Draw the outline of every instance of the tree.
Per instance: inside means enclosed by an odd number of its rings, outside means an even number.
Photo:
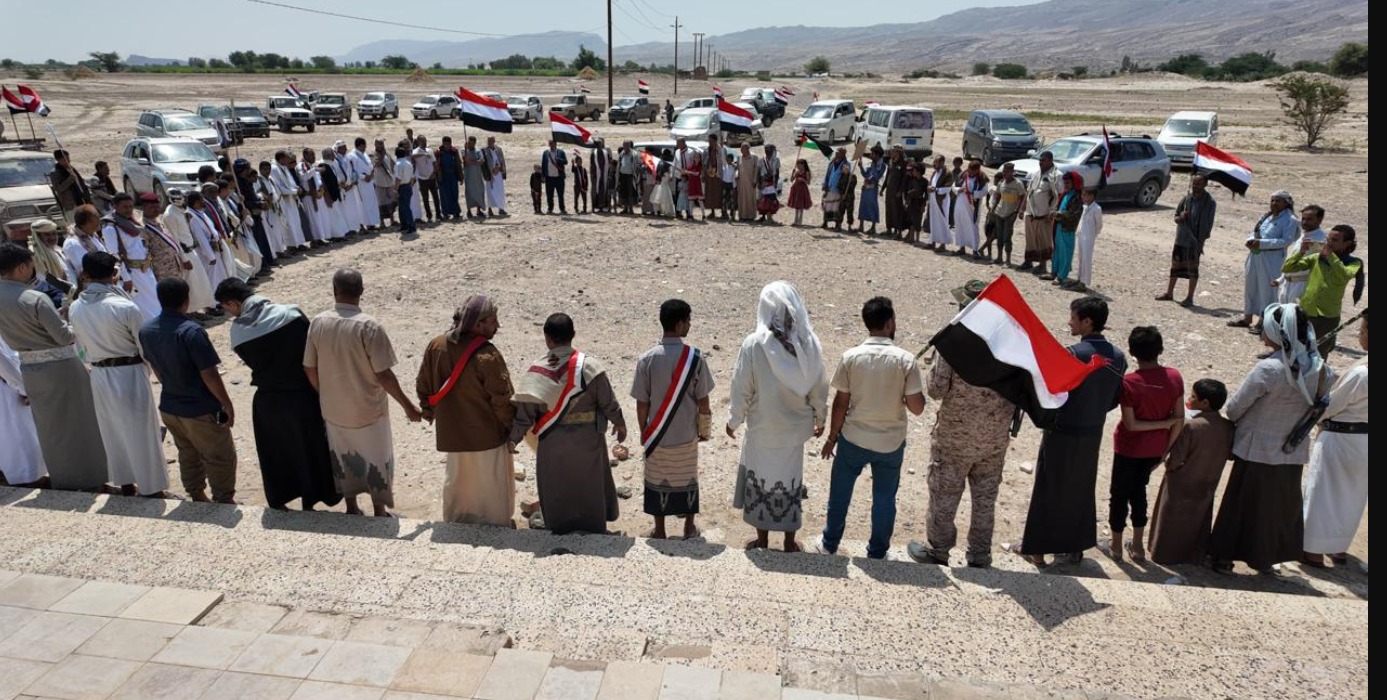
[[[1300,74],[1293,74],[1284,77],[1271,85],[1279,92],[1281,107],[1286,120],[1304,136],[1306,149],[1313,149],[1325,132],[1347,109],[1349,102],[1349,92],[1347,87],[1330,78]]]
[[[985,62],[977,62],[973,64],[971,74],[974,76],[984,76],[991,73],[991,65]]]
[[[115,52],[90,52],[89,55],[93,60],[99,63],[101,67],[105,72],[112,73],[118,72],[124,67],[120,55]]]
[[[369,69],[376,69],[378,66],[377,62],[373,61],[365,61],[362,67]]]
[[[45,69],[35,66],[25,67],[23,72],[26,79],[29,80],[37,80],[42,78],[45,72]]]
[[[234,51],[228,55],[227,60],[229,64],[245,72],[254,72],[259,59],[258,55],[252,51]]]
[[[1343,78],[1356,77],[1368,73],[1368,45],[1350,42],[1342,45],[1330,60],[1329,69],[1333,75]]]
[[[14,68],[19,64],[13,59],[5,58],[7,59],[0,60],[0,69],[10,70]]]
[[[442,70],[445,68],[441,62],[435,62],[430,66],[430,70]]]
[[[1325,63],[1311,60],[1300,60],[1292,64],[1290,68],[1293,71],[1311,73],[1330,74],[1330,69]]]
[[[302,70],[310,66],[311,64],[306,63],[303,59],[295,57],[289,61],[289,68],[293,70]],[[335,64],[327,69],[330,70],[335,68]]]
[[[1195,53],[1183,54],[1158,65],[1156,69],[1159,71],[1179,74],[1189,76],[1201,76],[1208,71],[1209,65],[1202,55]]]
[[[532,62],[530,58],[522,54],[516,53],[508,57],[492,61],[490,65],[493,70],[526,70],[532,68]]]
[[[405,70],[410,68],[411,62],[405,55],[387,55],[382,58],[380,62],[380,66],[385,69],[394,70]]]
[[[324,70],[334,67],[336,65],[335,61],[332,57],[319,55],[321,56],[312,56],[309,60],[315,69]]]
[[[1286,73],[1288,69],[1275,61],[1275,52],[1270,51],[1262,53],[1250,52],[1231,57],[1223,62],[1217,70],[1217,75],[1221,80],[1238,81],[1257,81],[1276,77]]]
[[[714,76],[720,79],[726,79],[734,77],[735,75],[734,71],[730,69],[720,69]]]
[[[200,69],[204,69],[208,67],[208,64],[207,60],[200,57],[191,57],[187,59],[187,65],[191,68]]]
[[[275,53],[260,54],[256,62],[259,67],[266,70],[285,69],[290,68],[290,61],[288,57]]]
[[[55,59],[50,58],[45,61],[44,65],[49,68],[56,68],[62,65],[60,62]],[[97,63],[98,67],[101,64]]]
[[[229,68],[230,64],[225,60],[218,58],[212,58],[207,61],[208,67],[214,69],[222,69]]]
[[[804,70],[811,75],[816,74],[826,74],[830,72],[831,65],[829,59],[823,55],[818,55],[808,61],[804,66]]]
[[[570,66],[576,72],[587,68],[591,68],[596,71],[603,71],[606,67],[605,61],[602,59],[593,51],[580,44],[580,50]]]
[[[533,70],[545,70],[552,71],[564,69],[564,64],[556,58],[552,57],[534,57],[531,63]]]
[[[1023,65],[1012,63],[998,63],[993,68],[993,76],[1005,80],[1024,79],[1027,75],[1027,69]]]
[[[641,66],[633,60],[627,59],[623,65],[623,69],[630,71],[637,71],[641,70]]]
[[[1071,70],[1072,75],[1077,78],[1085,77],[1088,73],[1088,66],[1074,66]]]

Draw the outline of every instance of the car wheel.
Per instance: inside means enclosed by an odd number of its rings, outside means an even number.
[[[352,119],[352,115],[349,113],[347,113],[345,118],[345,122],[347,123],[351,123]]]
[[[984,165],[990,167],[994,165],[993,153],[990,146],[984,147],[981,158]]]
[[[139,193],[134,187],[132,182],[128,176],[123,178],[122,184],[122,188],[124,192],[132,197],[137,197]]]
[[[438,114],[436,110],[431,110],[429,114],[429,118],[432,119],[439,119]]]
[[[968,143],[966,139],[961,143],[961,151],[962,157],[966,160],[971,158],[968,148]]]
[[[165,189],[162,183],[156,181],[153,186],[153,192],[158,199],[161,206],[167,206],[167,198]]]
[[[637,117],[633,111],[628,118],[628,124],[633,125],[637,124]]]
[[[830,130],[828,137],[828,144],[831,145],[836,142],[836,133],[834,130]]]
[[[854,139],[855,127],[850,127],[847,136],[847,141],[852,142]]]
[[[277,125],[279,132],[286,133],[290,130],[286,120],[282,117],[277,120]]]
[[[1162,188],[1160,182],[1155,178],[1147,178],[1141,185],[1134,199],[1134,203],[1141,208],[1148,208],[1154,206],[1162,193]]]
[[[316,129],[316,124],[312,123],[309,123],[306,128],[308,133],[314,133]]]

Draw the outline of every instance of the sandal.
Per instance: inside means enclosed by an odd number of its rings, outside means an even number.
[[[1015,543],[1002,546],[1006,552],[1016,555],[1038,568],[1042,568],[1047,566],[1043,555],[1029,555],[1022,552],[1020,543]]]
[[[1226,326],[1233,328],[1250,328],[1252,325],[1251,321],[1244,319],[1239,319],[1227,322]]]
[[[1159,301],[1173,301],[1173,296],[1169,294],[1163,294],[1155,297],[1154,296],[1154,300]]]
[[[1191,308],[1195,305],[1193,299],[1188,298],[1183,300],[1179,304],[1180,306],[1186,308]]]
[[[1146,558],[1144,549],[1140,545],[1133,541],[1128,541],[1124,546],[1127,556],[1134,562],[1145,562]]]

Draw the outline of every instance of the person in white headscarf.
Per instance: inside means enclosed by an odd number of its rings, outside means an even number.
[[[803,480],[804,443],[812,436],[822,436],[827,416],[828,383],[819,340],[813,330],[806,305],[796,288],[786,281],[769,283],[760,293],[757,328],[744,340],[733,372],[727,434],[735,439],[737,429],[745,423],[748,429],[742,446],[733,505],[742,509],[745,522],[757,529],[757,538],[747,543],[747,548],[768,548],[769,530],[784,532],[784,548],[786,552],[801,551],[794,537],[802,525],[802,506],[806,493]]]
[[[1304,534],[1301,487],[1302,469],[1308,460],[1310,443],[1302,433],[1299,442],[1290,438],[1297,425],[1334,385],[1334,374],[1317,353],[1315,334],[1303,310],[1294,304],[1271,303],[1262,313],[1262,337],[1273,353],[1259,362],[1227,404],[1227,417],[1236,424],[1232,451],[1234,463],[1213,530],[1210,549],[1216,571],[1231,572],[1234,561],[1241,561],[1262,574],[1272,574],[1274,565],[1301,558]]]
[[[1253,227],[1245,242],[1248,252],[1245,263],[1244,296],[1244,316],[1226,323],[1231,327],[1249,328],[1254,333],[1259,332],[1261,321],[1254,322],[1255,316],[1270,304],[1277,301],[1277,289],[1273,284],[1281,275],[1281,268],[1285,260],[1287,248],[1296,236],[1300,226],[1294,214],[1295,203],[1292,196],[1287,190],[1278,190],[1269,197],[1269,211],[1261,217]]]
[[[176,239],[188,261],[193,264],[185,271],[185,279],[190,285],[190,308],[196,311],[204,311],[215,307],[210,276],[207,264],[210,245],[205,238],[193,236],[191,220],[194,215],[188,211],[184,190],[173,188],[168,191],[169,203],[163,212],[162,220],[169,234]]]

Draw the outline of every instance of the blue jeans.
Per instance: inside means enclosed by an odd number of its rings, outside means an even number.
[[[415,223],[415,218],[411,209],[412,197],[412,186],[407,184],[398,185],[398,206],[400,229],[401,233],[412,233],[417,231]]]
[[[867,550],[868,557],[878,559],[884,558],[889,549],[896,518],[896,498],[905,446],[904,442],[895,451],[888,453],[875,452],[858,446],[840,436],[838,440],[832,470],[826,523],[823,532],[823,542],[826,549],[836,552],[845,528],[845,520],[856,482],[864,467],[870,464],[872,468],[872,496],[871,535]]]

